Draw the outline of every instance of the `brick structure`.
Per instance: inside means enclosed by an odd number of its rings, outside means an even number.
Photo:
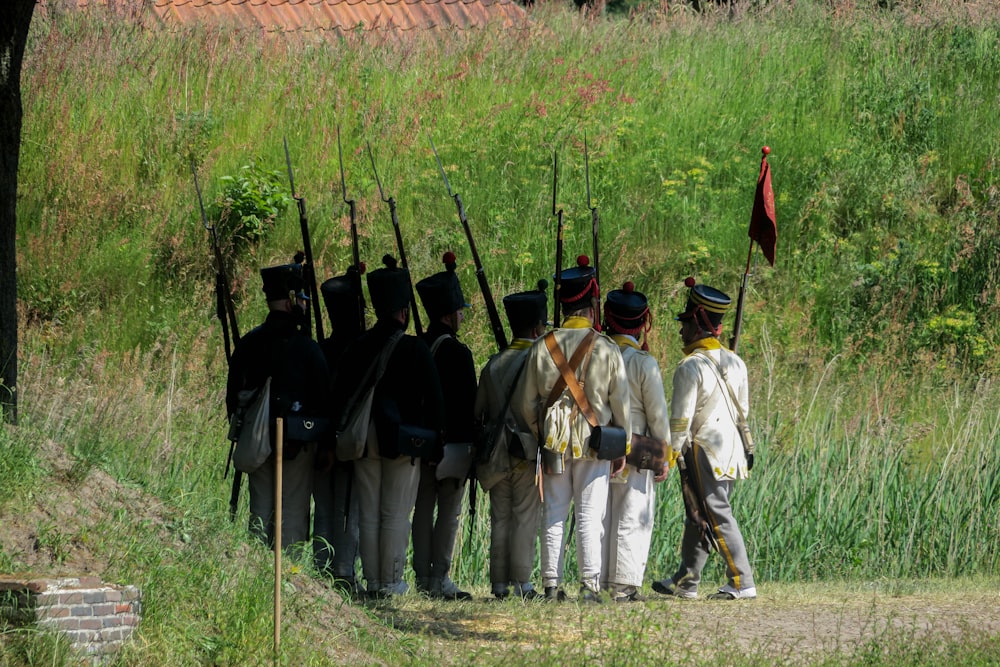
[[[91,656],[99,662],[117,652],[138,626],[141,618],[141,594],[137,587],[105,584],[98,577],[84,576],[73,578],[34,578],[3,575],[0,579],[0,618],[14,625],[34,624],[40,629],[60,632],[68,638],[74,650],[85,656]]]

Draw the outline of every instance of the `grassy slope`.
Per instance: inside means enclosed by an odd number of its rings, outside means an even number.
[[[779,224],[779,265],[754,270],[741,349],[751,368],[762,466],[737,499],[762,580],[873,579],[971,573],[996,578],[997,509],[1000,502],[994,344],[997,334],[996,138],[997,17],[978,5],[958,18],[927,2],[922,16],[829,12],[802,4],[732,21],[679,14],[641,14],[630,21],[584,22],[547,6],[529,26],[508,35],[489,31],[400,46],[366,43],[353,35],[336,45],[270,41],[226,32],[154,33],[108,19],[93,24],[72,14],[35,21],[25,72],[25,131],[19,199],[19,287],[22,327],[21,428],[3,431],[0,481],[2,512],[33,517],[40,500],[32,486],[54,470],[38,444],[52,439],[70,454],[71,485],[100,470],[167,503],[165,527],[152,534],[120,509],[92,524],[36,519],[42,555],[2,542],[0,570],[62,568],[82,544],[91,544],[106,577],[140,584],[150,597],[139,660],[157,654],[166,664],[231,663],[268,645],[266,556],[235,560],[243,537],[225,522],[226,483],[220,480],[224,359],[212,310],[211,267],[191,188],[188,158],[195,157],[208,199],[247,161],[282,170],[281,138],[289,137],[299,190],[307,197],[319,267],[325,276],[341,272],[350,255],[337,169],[336,126],[342,128],[349,193],[358,199],[363,254],[370,265],[393,247],[387,211],[379,200],[363,144],[371,140],[384,184],[397,199],[414,274],[428,275],[445,248],[458,251],[466,291],[476,289],[470,260],[425,138],[432,133],[453,185],[466,204],[495,295],[529,285],[552,270],[551,159],[560,153],[559,205],[567,211],[567,256],[590,250],[581,143],[588,136],[593,193],[601,215],[604,288],[632,278],[654,303],[652,348],[666,370],[679,358],[671,315],[682,301],[681,279],[692,273],[735,294],[746,255],[746,226],[761,144],[771,145]],[[256,267],[285,259],[300,243],[290,209],[260,246],[240,256],[234,278],[244,329],[261,318]],[[672,565],[679,533],[676,492],[663,489],[649,572],[658,577]],[[315,619],[327,617],[328,605],[312,595],[302,597],[286,636],[287,654],[315,660]],[[353,644],[392,664],[422,643],[385,644],[363,619],[335,614]],[[455,566],[463,580],[483,586],[483,523],[472,539],[463,534]],[[484,309],[478,295],[465,338],[481,364],[492,350]],[[221,582],[221,592],[206,603],[201,593]]]

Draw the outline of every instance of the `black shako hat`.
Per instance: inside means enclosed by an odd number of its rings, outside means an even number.
[[[295,293],[299,299],[309,299],[303,290],[304,285],[302,268],[301,264],[287,264],[259,269],[263,285],[263,291],[268,301],[287,299],[290,293]]]
[[[645,325],[649,315],[648,299],[643,293],[636,291],[633,281],[626,281],[620,290],[613,290],[606,294],[604,308],[605,323],[610,331],[633,335],[638,334]]]
[[[548,285],[547,281],[543,279],[538,282],[538,289],[516,293],[505,296],[502,301],[511,329],[515,333],[529,329],[547,320],[547,297],[546,292]]]
[[[415,286],[430,320],[437,320],[444,316],[469,306],[464,297],[459,280],[455,273],[456,261],[454,253],[446,251],[442,260],[446,269],[420,281]]]
[[[344,275],[332,277],[321,284],[320,289],[328,315],[335,328],[339,323],[350,325],[352,329],[361,329],[361,323],[357,322],[365,304],[360,275],[365,272],[365,266],[362,262],[360,273],[355,266],[349,267]]]
[[[701,284],[696,284],[694,278],[690,277],[685,280],[685,285],[690,288],[685,311],[679,314],[676,319],[682,321],[694,319],[699,326],[706,330],[711,331],[717,336],[721,333],[721,326],[724,316],[731,304],[731,298],[716,288]]]
[[[395,312],[401,311],[409,305],[411,291],[409,273],[406,269],[397,267],[397,260],[388,254],[382,257],[384,267],[367,273],[367,282],[370,296],[376,316],[380,318]]]
[[[562,271],[559,277],[560,281],[559,290],[559,299],[564,312],[572,312],[590,305],[590,299],[599,294],[595,268],[589,265],[589,257],[581,254],[577,259],[577,266]],[[560,323],[555,323],[557,327]]]

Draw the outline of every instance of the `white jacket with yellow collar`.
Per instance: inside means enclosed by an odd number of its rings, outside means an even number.
[[[746,364],[735,354],[723,348],[716,338],[707,338],[695,342],[684,349],[687,354],[674,371],[670,426],[672,447],[676,453],[684,452],[692,441],[704,449],[716,480],[746,479],[749,471],[737,425],[739,414],[728,390],[707,356],[720,365],[745,415],[749,415],[749,394]]]

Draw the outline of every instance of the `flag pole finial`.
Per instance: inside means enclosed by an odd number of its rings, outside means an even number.
[[[770,151],[771,151],[770,147],[766,145],[762,147],[762,154],[765,156],[769,155]]]

